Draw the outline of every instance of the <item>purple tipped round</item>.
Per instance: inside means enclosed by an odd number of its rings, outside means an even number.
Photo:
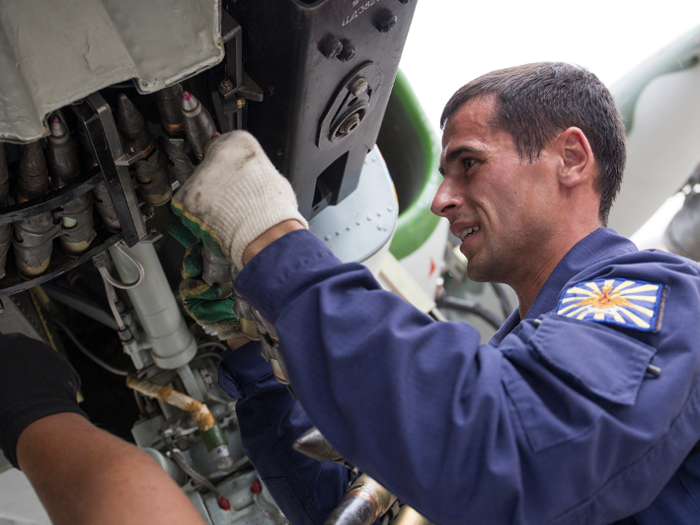
[[[50,132],[49,141],[56,143],[62,143],[69,139],[68,131],[67,127],[63,123],[57,115],[52,118],[50,126]]]
[[[217,132],[214,122],[211,116],[204,106],[199,102],[197,98],[190,93],[186,91],[182,94],[181,103],[185,132],[195,154],[199,159],[203,158],[206,144]]]

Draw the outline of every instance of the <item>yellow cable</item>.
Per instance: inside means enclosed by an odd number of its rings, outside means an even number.
[[[51,332],[48,326],[48,324],[42,312],[42,305],[48,310],[50,302],[50,298],[39,284],[28,291],[38,316],[43,329],[52,348],[56,351],[58,350]],[[81,390],[78,390],[77,395],[77,402],[81,403],[85,400]]]
[[[41,302],[45,308],[48,308],[49,298],[41,287],[42,286],[36,286],[33,288],[29,289],[29,293],[42,326],[49,342],[49,343],[54,350],[58,351],[57,347],[46,320],[43,315],[41,306],[39,303]]]

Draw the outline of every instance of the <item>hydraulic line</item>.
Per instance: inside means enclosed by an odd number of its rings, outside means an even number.
[[[118,326],[120,332],[126,330],[126,326],[123,321],[120,313],[118,309],[116,304],[117,300],[116,293],[114,289],[110,283],[105,279],[104,274],[101,267],[98,271],[99,271],[103,279],[107,300],[114,318]]]
[[[162,386],[130,374],[127,378],[127,386],[149,397],[155,398],[189,413],[199,428],[204,442],[218,469],[226,472],[232,468],[233,462],[225,435],[206,405],[178,391],[166,386]]]
[[[125,257],[133,263],[137,270],[138,274],[138,278],[132,283],[125,283],[115,280],[111,275],[105,266],[97,267],[104,280],[114,287],[125,290],[130,290],[140,285],[144,278],[145,272],[143,265],[130,253],[126,250],[121,242],[116,245],[116,249],[120,251]]]
[[[64,331],[80,351],[87,357],[102,368],[114,374],[125,377],[128,376],[128,370],[119,369],[110,365],[92,353],[78,340],[70,329],[68,329],[66,325],[56,319],[52,319],[53,323],[57,325],[62,331]]]

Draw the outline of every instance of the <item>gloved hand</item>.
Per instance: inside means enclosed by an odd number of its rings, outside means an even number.
[[[243,269],[243,253],[250,243],[275,225],[294,218],[307,228],[307,223],[298,211],[296,198],[289,182],[278,173],[255,138],[246,131],[233,131],[220,137],[209,144],[204,159],[193,175],[173,197],[172,206],[174,212],[194,235],[201,239],[205,247],[216,253],[214,246],[219,246],[225,257],[239,269]]]
[[[203,271],[203,263],[202,250],[204,245],[189,229],[179,222],[173,221],[167,225],[168,232],[187,249],[183,262],[182,273],[183,280],[180,285],[180,293],[184,308],[199,325],[207,327],[215,331],[221,340],[225,340],[243,335],[239,321],[233,311],[235,303],[234,296],[222,298],[222,291],[218,284],[210,285],[200,278]],[[223,256],[220,247],[215,243],[210,243],[210,250],[217,255]]]
[[[0,447],[7,458],[15,468],[19,468],[16,455],[16,445],[22,431],[34,421],[53,414],[71,412],[87,417],[77,403],[77,393],[80,386],[79,376],[65,358],[45,344],[20,334],[0,335]]]

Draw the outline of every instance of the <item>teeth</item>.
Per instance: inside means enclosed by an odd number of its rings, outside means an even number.
[[[463,242],[465,240],[474,233],[478,231],[479,231],[480,227],[478,226],[474,226],[476,227],[469,228],[465,230],[460,233],[460,238]]]

